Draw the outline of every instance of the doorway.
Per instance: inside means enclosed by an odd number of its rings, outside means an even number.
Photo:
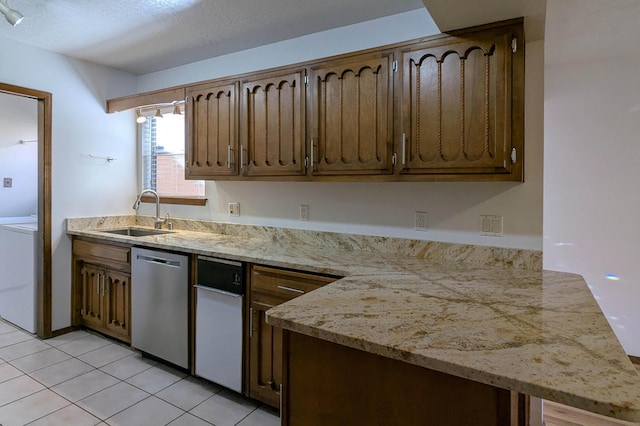
[[[51,177],[52,93],[45,92],[23,87],[0,83],[0,93],[35,99],[37,103],[37,129],[38,151],[37,179],[38,183],[38,196],[37,209],[39,236],[36,248],[36,322],[37,336],[44,339],[52,336],[52,286],[51,279],[52,273],[51,256]]]

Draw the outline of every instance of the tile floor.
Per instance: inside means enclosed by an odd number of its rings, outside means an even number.
[[[280,424],[277,411],[219,386],[187,375],[180,371],[142,357],[138,352],[97,335],[83,331],[77,331],[43,341],[0,319],[0,426],[28,425],[126,425],[145,426],[168,425],[176,426],[205,425],[271,426]]]

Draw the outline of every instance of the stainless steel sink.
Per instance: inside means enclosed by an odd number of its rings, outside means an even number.
[[[171,231],[156,229],[138,228],[132,227],[116,229],[100,229],[97,231],[113,234],[135,237],[139,237],[165,234],[173,232]]]

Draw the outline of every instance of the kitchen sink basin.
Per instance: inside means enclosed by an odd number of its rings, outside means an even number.
[[[135,237],[139,237],[165,234],[173,232],[171,231],[156,229],[139,228],[129,227],[129,228],[98,230],[101,232]]]

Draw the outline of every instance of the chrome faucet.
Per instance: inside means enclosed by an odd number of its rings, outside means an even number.
[[[154,229],[161,229],[162,225],[165,221],[160,218],[160,208],[159,204],[160,198],[157,192],[151,189],[143,189],[138,196],[132,208],[137,211],[139,208],[142,196],[146,193],[149,193],[155,196],[156,202],[156,215],[154,225]]]

